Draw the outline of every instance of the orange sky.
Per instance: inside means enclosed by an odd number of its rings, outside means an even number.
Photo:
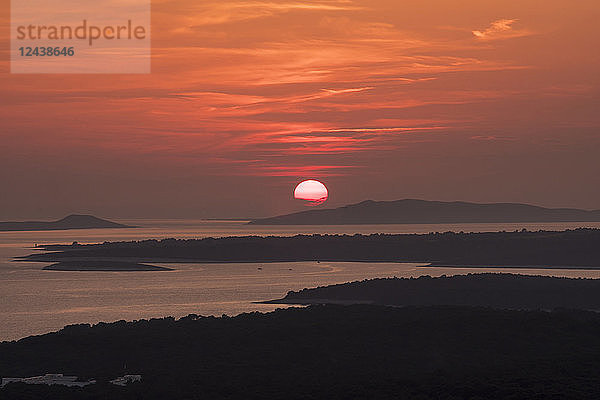
[[[600,209],[600,129],[600,53],[598,49],[600,4],[597,0],[488,0],[484,1],[414,0],[230,1],[162,0],[152,1],[152,73],[148,75],[18,75],[8,73],[8,2],[2,0],[0,86],[0,218],[57,217],[70,212],[91,212],[102,216],[229,217],[266,215],[300,209],[291,196],[298,181],[313,178],[326,182],[330,192],[329,207],[369,199],[422,198],[440,200],[509,201]]]

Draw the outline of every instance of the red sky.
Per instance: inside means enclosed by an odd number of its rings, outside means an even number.
[[[148,75],[20,75],[8,73],[8,2],[1,0],[0,117],[0,219],[55,217],[74,212],[88,212],[107,217],[235,217],[268,215],[302,208],[293,199],[294,185],[303,179],[319,179],[329,187],[330,197],[326,205],[335,206],[370,199],[419,198],[437,200],[506,201],[600,209],[600,53],[598,49],[600,4],[597,0],[489,0],[485,1],[413,0],[230,1],[162,0],[152,1],[152,73]]]

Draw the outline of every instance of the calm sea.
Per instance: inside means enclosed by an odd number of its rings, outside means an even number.
[[[250,235],[286,235],[322,233],[420,233],[453,231],[476,232],[525,229],[561,230],[582,227],[600,227],[600,223],[403,225],[317,226],[247,226],[243,221],[170,220],[126,220],[120,221],[140,228],[33,232],[0,232],[0,340],[11,340],[30,335],[54,331],[68,324],[137,319],[167,316],[179,317],[192,313],[207,315],[235,314],[252,311],[269,311],[281,306],[252,304],[257,301],[282,297],[290,290],[378,277],[415,277],[423,275],[435,276],[499,270],[430,268],[415,263],[362,263],[322,262],[226,264],[155,264],[173,267],[176,271],[140,272],[69,272],[41,270],[43,263],[17,263],[11,261],[13,257],[32,253],[36,244],[80,242],[84,243],[169,238],[193,238]],[[504,271],[543,275],[600,278],[600,271],[568,270],[509,270]]]

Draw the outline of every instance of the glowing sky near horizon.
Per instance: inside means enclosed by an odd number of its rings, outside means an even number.
[[[289,188],[307,176],[326,181],[331,190],[330,207],[370,199],[422,198],[436,200],[510,201],[600,209],[600,187],[597,183],[600,148],[600,57],[597,27],[600,5],[597,0],[500,1],[398,0],[234,1],[157,0],[152,2],[153,73],[149,75],[10,75],[8,65],[8,4],[1,5],[0,118],[0,219],[60,216],[75,212],[114,216],[232,217],[268,215],[295,210],[296,203],[289,199]]]

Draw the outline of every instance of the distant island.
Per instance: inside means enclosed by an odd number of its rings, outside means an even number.
[[[448,202],[405,199],[394,201],[376,201],[370,200],[333,209],[316,209],[278,216],[253,220],[248,224],[261,225],[350,225],[373,224],[438,224],[461,223],[508,223],[565,222],[600,222],[600,210],[591,211],[567,208],[545,208],[531,205],[514,203],[499,203],[483,204],[464,202]]]
[[[423,276],[416,278],[392,278],[374,279],[289,292],[283,299],[262,302],[268,304],[370,304],[404,306],[434,306],[441,305],[490,307],[508,309],[542,309],[549,310],[558,308],[573,309],[600,310],[600,279],[577,279],[496,273],[462,275],[437,277]]]
[[[297,235],[292,237],[256,236],[192,239],[171,239],[124,242],[107,242],[98,244],[42,245],[37,248],[47,251],[16,258],[17,261],[53,262],[87,262],[110,261],[142,263],[231,262],[285,262],[308,261],[393,262],[409,262],[430,263],[437,266],[526,266],[534,268],[600,268],[600,229],[577,229],[559,232],[547,231],[527,231],[476,233],[385,234],[359,235]]]
[[[87,229],[120,228],[130,228],[131,226],[113,222],[90,215],[81,215],[73,214],[56,221],[35,221],[13,222],[0,222],[0,231],[33,231],[56,230]]]

